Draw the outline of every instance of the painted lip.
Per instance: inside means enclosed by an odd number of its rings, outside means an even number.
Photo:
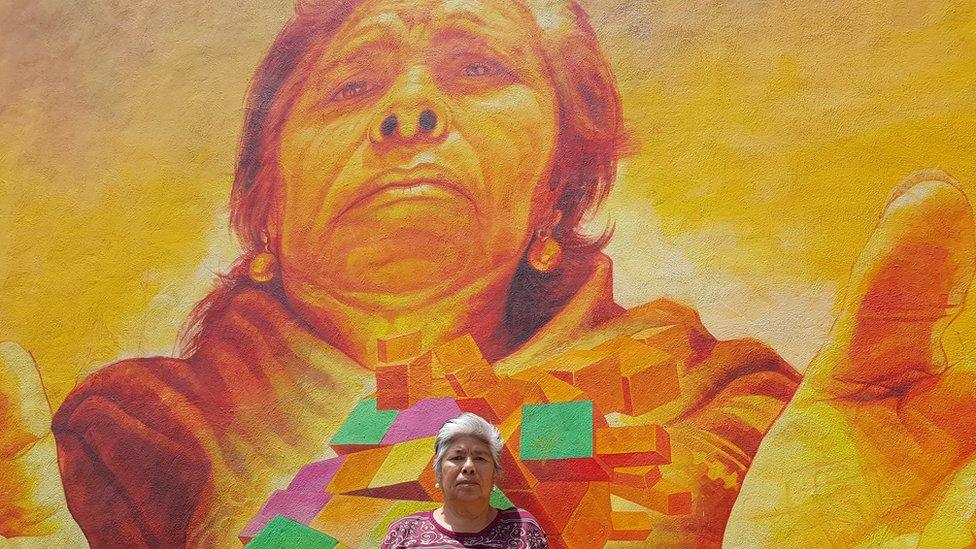
[[[384,172],[369,181],[358,189],[347,206],[342,209],[336,217],[340,217],[354,209],[383,196],[385,205],[408,200],[426,200],[461,196],[474,204],[473,198],[457,176],[448,168],[435,164],[425,164],[409,169],[398,168]]]

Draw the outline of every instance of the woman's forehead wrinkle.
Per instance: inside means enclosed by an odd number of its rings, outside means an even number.
[[[340,32],[336,42],[339,46],[328,57],[332,60],[344,61],[352,58],[362,51],[376,45],[396,43],[404,36],[406,29],[403,21],[396,14],[388,13],[381,13],[361,20],[354,25]]]
[[[448,26],[455,22],[466,22],[486,32],[495,33],[502,33],[506,35],[517,34],[520,28],[518,12],[512,3],[505,0],[497,0],[489,2],[466,0],[444,0],[433,15],[438,26]]]

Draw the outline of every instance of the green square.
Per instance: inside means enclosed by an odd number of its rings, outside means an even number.
[[[492,507],[502,510],[511,508],[515,506],[500,489],[496,486],[491,493],[489,502]]]
[[[380,444],[384,436],[395,419],[398,413],[396,410],[382,411],[376,410],[376,399],[368,399],[359,402],[330,442],[331,445],[376,445]]]
[[[247,549],[278,549],[282,548],[297,549],[333,549],[338,545],[338,541],[330,536],[282,516],[278,514],[247,545]]]
[[[522,460],[542,460],[592,457],[594,452],[593,409],[593,401],[574,401],[570,402],[542,404],[528,404],[523,406],[520,445],[520,456]]]

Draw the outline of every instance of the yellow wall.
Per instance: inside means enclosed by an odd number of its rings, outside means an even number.
[[[620,81],[627,116],[641,151],[624,163],[619,183],[605,210],[619,229],[610,250],[616,260],[617,296],[626,305],[666,294],[694,304],[718,336],[751,335],[769,342],[800,369],[812,355],[830,322],[832,305],[893,184],[918,167],[939,166],[965,182],[971,198],[976,196],[976,12],[973,2],[903,0],[899,2],[629,1],[596,0],[586,3]],[[172,352],[177,328],[191,307],[235,256],[225,210],[242,116],[242,100],[251,72],[291,10],[291,2],[154,2],[134,0],[118,4],[9,0],[0,9],[0,202],[0,340],[14,339],[35,355],[56,406],[80,376],[117,357]],[[951,357],[960,358],[975,345],[972,306],[946,337]]]

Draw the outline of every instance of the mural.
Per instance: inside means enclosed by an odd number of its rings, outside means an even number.
[[[0,415],[0,545],[15,547],[377,547],[392,521],[442,502],[433,471],[433,438],[445,420],[471,410],[499,426],[506,442],[493,505],[527,508],[544,526],[552,547],[728,546],[969,547],[976,543],[976,370],[971,310],[964,307],[976,267],[971,181],[976,181],[976,17],[973,7],[948,1],[790,3],[591,0],[322,0],[81,6],[16,0],[6,4],[0,170]]]

